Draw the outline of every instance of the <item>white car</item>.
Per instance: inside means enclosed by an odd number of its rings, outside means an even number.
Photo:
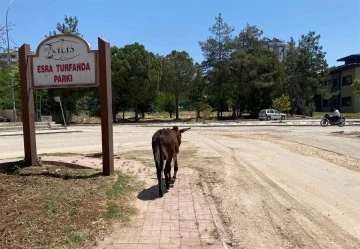
[[[260,111],[258,116],[259,120],[272,120],[279,119],[284,120],[286,118],[286,114],[282,113],[279,111],[275,109],[264,109]]]

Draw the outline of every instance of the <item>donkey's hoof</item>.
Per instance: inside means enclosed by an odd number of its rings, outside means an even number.
[[[163,197],[163,193],[161,192],[159,192],[159,197]]]

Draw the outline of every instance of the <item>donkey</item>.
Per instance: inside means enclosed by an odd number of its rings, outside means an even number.
[[[161,180],[163,168],[164,160],[166,160],[165,168],[164,170],[166,189],[169,189],[170,185],[171,177],[171,161],[173,158],[174,164],[174,173],[173,178],[176,179],[176,175],[178,170],[177,155],[179,152],[179,147],[181,143],[181,133],[182,133],[192,128],[191,127],[182,129],[179,130],[178,126],[174,126],[172,129],[168,128],[164,128],[156,131],[152,137],[152,148],[156,167],[157,171],[157,175],[159,190],[159,196],[162,197],[163,195],[161,185]]]

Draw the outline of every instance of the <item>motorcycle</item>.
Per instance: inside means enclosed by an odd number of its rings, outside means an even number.
[[[336,122],[332,120],[331,121],[330,115],[326,114],[325,114],[323,119],[320,121],[320,125],[324,127],[331,125],[338,125],[339,127],[343,127],[345,124],[345,117],[340,117]]]

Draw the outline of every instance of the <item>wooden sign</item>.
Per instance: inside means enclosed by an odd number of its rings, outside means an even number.
[[[55,35],[43,41],[38,47],[35,55],[32,60],[33,88],[59,88],[70,87],[93,86],[98,86],[96,62],[96,51],[91,51],[87,42],[78,36],[70,35]]]

